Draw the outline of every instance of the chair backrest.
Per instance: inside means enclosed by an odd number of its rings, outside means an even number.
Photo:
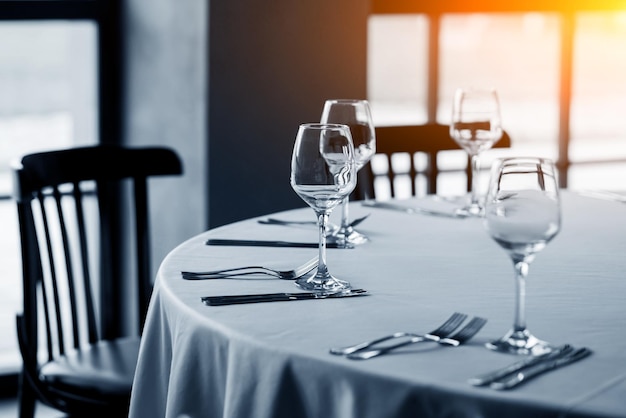
[[[147,179],[152,176],[182,174],[181,161],[175,152],[166,148],[128,148],[117,146],[94,146],[30,154],[14,165],[14,197],[17,203],[20,230],[23,274],[23,311],[17,334],[28,345],[28,353],[22,352],[26,369],[35,370],[30,362],[37,363],[38,339],[38,316],[43,319],[48,360],[84,344],[122,336],[120,325],[129,312],[118,298],[126,293],[128,273],[134,271],[136,303],[140,312],[129,315],[138,319],[137,330],[141,329],[151,291],[150,250]],[[134,240],[135,248],[128,248],[129,237]]]
[[[418,174],[425,175],[427,182],[426,193],[437,193],[437,179],[439,172],[437,164],[437,154],[442,151],[460,150],[460,146],[451,138],[448,125],[434,124],[419,125],[395,126],[376,127],[376,153],[384,155],[387,159],[388,169],[384,175],[388,180],[391,191],[391,197],[395,196],[394,179],[397,174],[408,175],[411,180],[411,194],[416,195],[415,179]],[[375,190],[374,183],[377,176],[372,170],[371,162],[359,172],[358,187],[356,195],[357,199],[375,198]],[[392,169],[392,154],[407,153],[411,156],[408,171],[403,173],[395,173]],[[495,144],[493,148],[510,148],[511,140],[507,133],[503,132],[501,139]],[[423,153],[426,157],[426,169],[417,169],[413,156],[418,153]],[[466,171],[467,179],[467,191],[471,186],[471,168],[468,163]]]

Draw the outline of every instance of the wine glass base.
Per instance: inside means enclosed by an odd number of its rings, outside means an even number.
[[[455,211],[455,215],[459,216],[460,217],[474,217],[479,218],[484,216],[484,210],[481,209],[477,211],[475,210],[471,210],[468,208],[460,208]]]
[[[454,211],[454,214],[460,217],[484,217],[484,207],[477,203],[471,203],[471,196],[467,194],[463,195],[451,196],[443,196],[435,195],[431,198],[435,201],[438,201],[442,203],[453,205],[457,207]]]
[[[336,278],[327,273],[326,275],[320,275],[319,273],[315,275],[307,278],[305,277],[295,280],[295,285],[304,290],[323,294],[344,292],[349,291],[352,287],[350,283]]]
[[[484,208],[480,206],[477,204],[470,204],[466,206],[461,208],[460,208],[455,211],[456,216],[473,217],[483,217],[485,212],[484,213]]]
[[[540,355],[552,351],[553,348],[550,344],[535,337],[527,330],[518,331],[510,330],[505,336],[498,340],[493,341],[486,344],[486,347],[492,350],[507,353],[525,355]]]
[[[351,225],[347,227],[341,227],[336,231],[332,234],[332,238],[335,242],[339,243],[343,243],[347,245],[361,245],[369,242],[369,238],[363,234],[355,230]]]

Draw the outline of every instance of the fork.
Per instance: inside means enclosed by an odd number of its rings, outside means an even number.
[[[416,343],[427,341],[432,341],[442,345],[453,346],[458,346],[469,340],[480,331],[487,321],[485,318],[475,317],[459,331],[449,337],[444,336],[444,337],[438,339],[426,338],[423,336],[416,336],[406,341],[377,349],[365,350],[358,351],[348,355],[347,357],[351,359],[361,359],[359,360],[369,359],[389,352],[396,349]]]
[[[318,266],[318,257],[314,257],[303,264],[291,270],[279,270],[261,266],[250,266],[240,267],[218,270],[198,272],[181,271],[183,279],[190,280],[218,279],[244,275],[259,274],[263,274],[285,280],[293,280],[303,276],[310,272]]]
[[[406,332],[399,332],[389,335],[370,341],[363,342],[352,346],[337,348],[331,348],[329,353],[337,355],[348,355],[366,349],[383,342],[397,338],[408,337],[418,337],[426,339],[430,339],[436,341],[451,334],[456,328],[458,328],[467,317],[466,314],[455,312],[440,326],[431,332],[422,335]]]

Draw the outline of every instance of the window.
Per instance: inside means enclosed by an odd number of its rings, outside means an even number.
[[[426,123],[427,119],[426,99],[428,18],[424,15],[376,15],[369,18],[367,63],[368,85],[368,98],[371,104],[374,123],[378,126]]]
[[[0,263],[0,366],[0,374],[17,371],[21,361],[18,354],[14,328],[15,312],[21,309],[21,270],[17,218],[14,204],[9,198],[11,191],[9,165],[11,160],[29,152],[98,142],[97,58],[97,28],[95,22],[86,20],[36,20],[0,21],[0,108],[0,198],[0,216],[3,226],[3,232],[0,236],[0,252],[2,259]]]
[[[524,9],[517,12],[445,13],[445,4],[437,7],[405,2],[406,14],[375,14],[370,16],[368,36],[368,95],[376,124],[383,125],[424,123],[429,120],[444,123],[449,122],[453,92],[456,87],[471,85],[492,86],[498,90],[502,108],[503,125],[512,137],[512,150],[490,150],[481,159],[485,168],[495,156],[531,154],[556,159],[561,168],[562,184],[572,189],[594,188],[624,190],[619,180],[626,175],[626,120],[620,112],[626,107],[626,84],[622,81],[626,66],[626,13],[617,11],[575,12],[571,21],[568,13],[557,11],[530,12]],[[461,179],[447,174],[439,179],[440,189],[456,194],[465,190]],[[440,162],[446,169],[463,169],[467,161],[462,154],[451,153]],[[429,38],[436,37],[437,63],[429,62]],[[570,25],[572,37],[570,90],[567,48]],[[377,8],[398,13],[404,7],[380,2]],[[435,83],[429,81],[429,66],[436,71]],[[432,22],[438,23],[438,33],[430,30]],[[429,93],[437,99],[429,104]],[[419,8],[426,9],[423,13],[415,13]]]
[[[626,119],[623,111],[626,107],[626,84],[623,77],[626,72],[626,13],[622,12],[590,12],[577,14],[574,49],[573,85],[571,115],[571,141],[569,151],[569,157],[573,163],[570,173],[570,182],[574,187],[588,188],[599,187],[616,190],[625,190],[622,179],[626,177]]]

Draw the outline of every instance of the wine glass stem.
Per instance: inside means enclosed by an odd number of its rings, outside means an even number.
[[[327,228],[329,217],[329,213],[321,211],[317,213],[318,218],[319,232],[319,253],[318,268],[317,275],[327,275],[328,271],[326,261],[326,244]]]
[[[475,207],[479,207],[478,189],[479,181],[479,171],[480,167],[479,162],[479,156],[477,152],[476,154],[472,154],[470,158],[471,162],[471,172],[472,176],[471,185],[471,206]]]
[[[524,261],[514,261],[516,290],[514,326],[514,331],[522,331],[526,330],[525,305],[525,295],[526,291],[525,288],[527,273],[528,275],[529,264]]]
[[[342,215],[341,226],[343,230],[347,230],[349,226],[349,198],[347,197],[343,199],[342,204]]]

